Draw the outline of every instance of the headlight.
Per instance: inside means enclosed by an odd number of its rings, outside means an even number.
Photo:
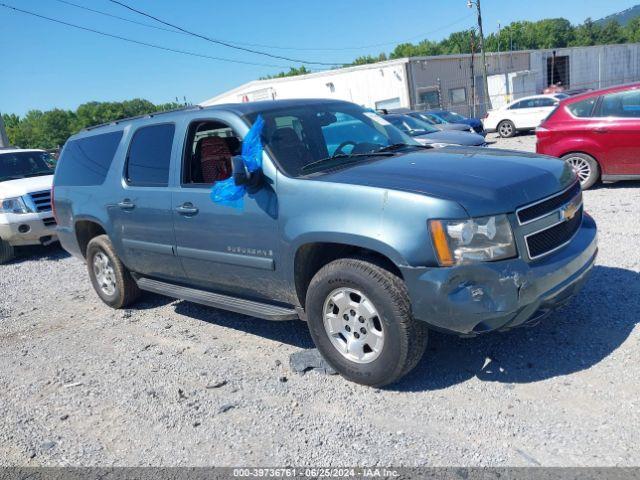
[[[29,213],[29,210],[21,197],[10,198],[0,199],[0,213],[9,213],[20,214]]]
[[[516,257],[516,248],[510,224],[505,215],[493,216],[463,220],[430,220],[429,227],[433,243],[440,265],[445,266],[486,261],[494,261]]]

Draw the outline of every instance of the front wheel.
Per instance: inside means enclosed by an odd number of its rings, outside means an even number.
[[[600,170],[597,161],[589,155],[582,153],[572,153],[561,158],[572,167],[580,182],[582,189],[585,190],[593,186],[598,180],[600,176]]]
[[[317,348],[330,365],[344,377],[357,383],[373,386],[382,386],[395,382],[415,367],[425,351],[427,339],[426,325],[412,318],[408,294],[403,281],[392,273],[372,263],[358,259],[340,259],[326,265],[312,279],[306,298],[306,308],[311,335]]]
[[[6,263],[13,259],[15,255],[14,247],[10,244],[4,240],[0,239],[0,264]]]

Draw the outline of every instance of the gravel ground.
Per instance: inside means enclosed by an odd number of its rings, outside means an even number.
[[[383,390],[361,387],[334,376],[311,372],[301,376],[289,370],[289,355],[312,346],[304,322],[271,323],[148,294],[135,309],[114,312],[100,302],[90,287],[84,265],[59,249],[25,249],[17,260],[0,268],[0,401],[0,465],[160,465],[271,465],[517,466],[522,465],[569,466],[640,465],[640,376],[637,362],[640,357],[640,329],[637,325],[640,308],[640,183],[601,186],[585,193],[586,208],[599,222],[601,251],[596,268],[580,297],[536,327],[471,339],[432,334],[425,358],[403,382]],[[520,136],[493,146],[532,150],[533,136]]]

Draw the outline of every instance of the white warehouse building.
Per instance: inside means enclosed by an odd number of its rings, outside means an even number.
[[[470,116],[481,116],[486,108],[480,55],[461,54],[457,55],[404,58],[289,77],[252,81],[201,103],[202,106],[275,99],[310,98],[326,98],[350,101],[368,108],[381,109],[409,108],[414,109],[445,108]],[[496,53],[487,53],[488,82],[491,105],[495,107],[523,96],[541,93],[544,88],[552,84],[560,84],[567,89],[601,88],[640,80],[640,44],[625,44]]]

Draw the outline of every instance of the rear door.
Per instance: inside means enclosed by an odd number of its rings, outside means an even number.
[[[122,186],[114,197],[116,203],[109,207],[114,229],[114,234],[121,243],[124,262],[130,270],[149,276],[166,279],[179,279],[184,277],[182,268],[174,253],[175,241],[171,204],[171,194],[168,188],[172,153],[174,148],[175,126],[172,122],[139,127],[132,134],[124,166]]]
[[[601,158],[606,167],[606,173],[614,175],[640,175],[640,89],[631,90],[603,95],[601,102],[596,111],[596,115],[600,121],[594,125],[593,133],[601,147]]]

